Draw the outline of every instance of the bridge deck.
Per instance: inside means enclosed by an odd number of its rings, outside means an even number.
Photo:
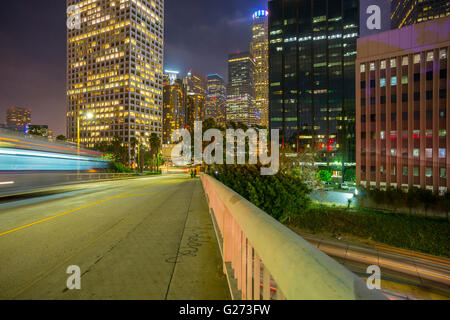
[[[76,186],[71,192],[64,188],[64,193],[44,196],[0,204],[0,299],[230,299],[227,283],[222,271],[222,264],[207,206],[200,182],[180,175],[94,183]],[[65,272],[70,265],[79,266],[81,271],[81,290],[68,290],[66,284],[69,275]]]

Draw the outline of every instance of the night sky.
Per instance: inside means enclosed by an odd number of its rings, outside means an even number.
[[[66,29],[65,0],[14,0],[2,3],[0,14],[0,123],[4,123],[6,110],[10,106],[32,108],[32,124],[46,124],[57,133],[65,134],[66,92],[65,81]],[[165,68],[180,70],[183,77],[189,69],[202,74],[218,73],[227,78],[227,54],[249,49],[251,21],[251,16],[254,11],[267,8],[267,0],[165,0]]]

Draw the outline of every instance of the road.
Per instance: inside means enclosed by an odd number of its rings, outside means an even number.
[[[303,238],[325,253],[339,262],[357,275],[365,279],[369,276],[366,272],[369,265],[378,265],[381,270],[381,286],[384,293],[389,297],[396,299],[426,299],[432,300],[439,299],[450,300],[450,259],[435,256],[379,244],[372,245],[345,239],[338,240],[322,235],[314,235],[306,233],[302,231],[294,230],[300,234]]]
[[[16,199],[0,203],[0,299],[230,299],[226,278],[222,271],[221,259],[200,181],[191,179],[184,175],[157,176],[118,181],[101,182],[62,187],[59,193],[40,195],[32,198]],[[67,268],[72,265],[79,266],[81,271],[81,290],[68,290],[66,285],[68,277]]]

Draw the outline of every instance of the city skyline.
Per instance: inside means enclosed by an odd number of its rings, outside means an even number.
[[[58,134],[66,134],[66,87],[65,83],[66,73],[66,28],[65,1],[51,1],[47,3],[28,2],[24,0],[5,3],[4,8],[0,14],[0,37],[3,49],[0,53],[0,68],[5,76],[0,81],[0,123],[6,123],[6,109],[12,106],[26,106],[32,109],[37,123],[46,123]],[[267,8],[267,1],[250,0],[243,3],[236,0],[225,2],[198,1],[194,4],[170,1],[165,1],[166,25],[164,60],[164,69],[178,69],[183,75],[192,69],[204,74],[218,73],[227,78],[227,57],[230,52],[245,51],[251,38],[252,15],[254,11]],[[207,38],[213,31],[215,36]],[[17,15],[7,14],[14,11]]]

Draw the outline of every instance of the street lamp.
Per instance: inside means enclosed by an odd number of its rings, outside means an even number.
[[[77,114],[77,148],[79,153],[80,147],[80,117],[84,115],[85,115],[88,120],[92,120],[95,116],[95,114],[91,112],[83,112],[85,113]]]

